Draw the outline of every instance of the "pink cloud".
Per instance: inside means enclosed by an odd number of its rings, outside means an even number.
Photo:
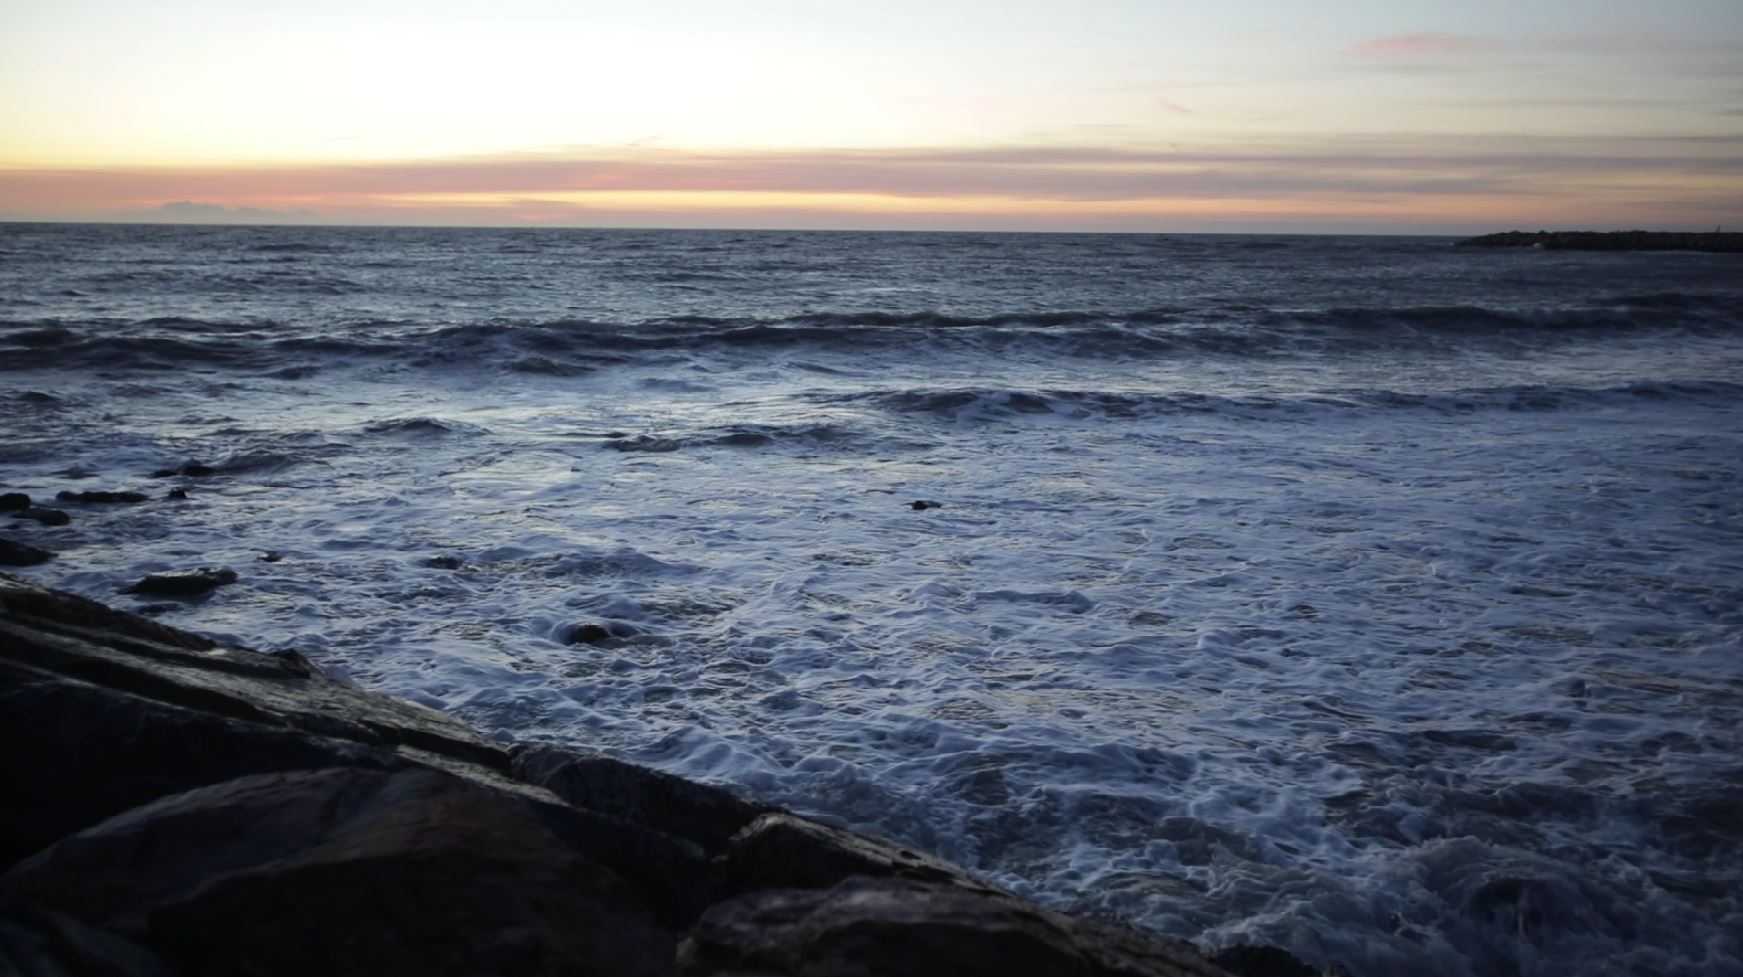
[[[696,153],[620,149],[383,163],[222,168],[139,167],[0,170],[0,217],[73,216],[136,219],[438,219],[443,207],[503,207],[503,221],[583,220],[592,195],[615,214],[636,202],[623,193],[646,193],[649,207],[689,207],[703,217],[740,192],[791,217],[799,207],[853,207],[852,196],[885,198],[912,222],[959,207],[1100,211],[1113,201],[1142,206],[1200,201],[1273,201],[1292,207],[1363,208],[1381,200],[1404,211],[1440,212],[1460,201],[1551,201],[1679,187],[1689,206],[1734,213],[1736,180],[1743,174],[1743,137],[1521,138],[1498,135],[1445,139],[1386,137],[1291,140],[1245,147],[1124,148],[1072,145]],[[685,193],[711,195],[708,201],[684,204]]]
[[[1496,40],[1473,35],[1425,32],[1383,36],[1362,41],[1347,49],[1347,53],[1358,58],[1378,60],[1422,60],[1485,55],[1505,51],[1506,45]]]

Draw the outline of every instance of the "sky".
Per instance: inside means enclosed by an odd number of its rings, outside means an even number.
[[[1743,228],[1743,3],[1736,0],[1303,0],[1049,0],[549,0],[302,0],[269,5],[220,0],[0,0],[0,219],[379,224],[1040,230],[1459,233],[1514,228]]]

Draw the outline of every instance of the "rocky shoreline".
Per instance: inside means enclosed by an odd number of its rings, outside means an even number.
[[[1540,231],[1534,232],[1513,231],[1484,235],[1457,242],[1462,246],[1500,248],[1538,248],[1550,250],[1611,251],[1679,251],[1721,253],[1743,253],[1743,233],[1729,232],[1653,232],[1638,230],[1606,232],[1578,231]]]
[[[986,884],[956,867],[884,839],[844,831],[740,796],[595,753],[488,742],[455,717],[336,681],[295,653],[265,656],[0,573],[0,768],[10,792],[0,812],[0,970],[21,974],[198,975],[494,974],[751,975],[1129,975],[1135,977],[1316,974],[1314,970],[1275,948],[1237,947],[1213,955],[1118,924],[1056,913]]]

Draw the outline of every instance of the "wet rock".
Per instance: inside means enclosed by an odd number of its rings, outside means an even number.
[[[549,790],[570,803],[695,842],[710,855],[721,854],[739,832],[759,816],[779,810],[769,805],[752,802],[724,788],[710,786],[601,754],[584,753],[533,744],[514,750],[512,770],[516,776]]]
[[[433,770],[380,771],[339,768],[246,777],[158,800],[68,838],[14,868],[0,882],[0,894],[136,937],[192,971],[278,975],[663,973],[669,969],[675,939],[651,918],[636,892],[616,874],[562,843],[533,813],[509,798]]]
[[[35,909],[0,914],[0,970],[13,977],[175,977],[174,973],[163,961],[139,946],[114,934],[96,929],[64,915]]]
[[[566,639],[566,643],[571,644],[583,643],[588,644],[596,644],[609,640],[612,636],[608,629],[598,624],[581,624],[572,629]]]
[[[711,787],[599,755],[532,746],[506,751],[446,714],[335,682],[296,654],[259,655],[0,573],[0,871],[0,907],[51,911],[95,945],[130,939],[184,974],[445,974],[670,973],[675,934],[695,931],[684,961],[691,973],[831,973],[1214,974],[1208,963],[1172,943],[1041,909],[909,848],[808,821]],[[156,974],[70,965],[47,973]],[[0,955],[11,944],[0,917]]]
[[[902,879],[950,885],[967,890],[996,891],[956,866],[888,840],[830,827],[784,812],[761,815],[734,837],[723,860],[729,886],[735,893],[767,888],[826,888],[854,876]]]
[[[189,462],[181,466],[169,468],[159,469],[151,473],[150,478],[160,478],[180,476],[193,477],[207,477],[219,474],[219,469],[202,463],[194,462]]]
[[[1718,253],[1743,253],[1743,233],[1729,232],[1657,232],[1638,230],[1606,232],[1580,231],[1541,231],[1535,232],[1512,231],[1485,235],[1457,242],[1463,246],[1513,248],[1539,248],[1553,250],[1618,251],[1700,251]]]
[[[1320,971],[1289,953],[1276,947],[1243,944],[1220,950],[1211,955],[1211,961],[1236,977],[1321,977]]]
[[[70,523],[70,515],[63,510],[50,507],[38,506],[33,505],[18,512],[19,517],[32,520],[47,526],[61,526]]]
[[[456,556],[448,555],[441,555],[428,558],[422,561],[423,566],[435,569],[458,570],[464,568],[464,563],[462,559]]]
[[[1187,947],[1117,927],[1073,919],[1005,894],[967,891],[948,885],[854,878],[828,890],[773,890],[754,893],[716,905],[697,923],[679,949],[677,973],[686,977],[723,977],[746,974],[792,977],[866,977],[872,975],[991,977],[1225,977]]]
[[[942,508],[942,503],[930,500],[914,500],[909,504],[911,508],[917,511],[921,511],[938,508]]]
[[[238,576],[235,571],[225,568],[207,568],[151,574],[121,591],[121,593],[148,596],[164,596],[193,597],[203,595],[218,587],[236,583]]]
[[[107,491],[86,491],[82,492],[62,491],[55,496],[59,501],[98,504],[121,503],[133,504],[147,501],[147,496],[138,492],[126,491],[117,492]]]
[[[277,551],[266,551],[257,558],[262,562],[271,563],[277,563],[283,561],[283,555]]]
[[[621,622],[609,622],[604,624],[594,623],[585,623],[574,626],[564,638],[566,644],[600,644],[632,638],[641,633],[638,629]]]
[[[173,488],[166,493],[166,499],[173,500],[185,500],[189,498],[189,494],[186,489],[180,488]]]
[[[7,802],[0,805],[0,867],[65,835],[159,796],[253,773],[342,765],[384,768],[423,763],[485,781],[508,766],[508,756],[458,720],[422,706],[354,689],[326,677],[298,655],[270,656],[219,646],[204,638],[90,601],[0,574],[0,744],[0,782],[6,785]]]
[[[5,493],[0,495],[0,512],[13,511],[22,511],[31,508],[31,499],[26,493]]]
[[[672,439],[654,437],[646,435],[640,435],[632,438],[622,438],[606,442],[608,446],[620,452],[637,452],[660,453],[678,451],[682,446],[680,442]]]
[[[17,399],[22,402],[42,405],[59,403],[61,399],[44,391],[26,391],[19,394]]]
[[[6,539],[0,537],[0,566],[28,566],[41,564],[52,558],[54,553],[26,544]]]

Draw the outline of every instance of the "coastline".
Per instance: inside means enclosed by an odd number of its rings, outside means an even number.
[[[1538,248],[1550,250],[1607,251],[1673,251],[1715,253],[1743,253],[1743,232],[1656,232],[1636,230],[1606,232],[1584,231],[1547,231],[1525,232],[1516,230],[1484,235],[1459,241],[1459,246],[1498,248]]]
[[[6,872],[0,879],[0,955],[54,972],[172,973],[363,973],[886,974],[1296,975],[1317,972],[1278,949],[1240,945],[1208,958],[1191,946],[1116,924],[1057,913],[986,884],[954,866],[884,839],[835,828],[729,792],[599,754],[490,742],[453,716],[336,681],[297,654],[258,654],[0,573],[0,722],[11,745],[1,764],[15,800],[3,810]]]

